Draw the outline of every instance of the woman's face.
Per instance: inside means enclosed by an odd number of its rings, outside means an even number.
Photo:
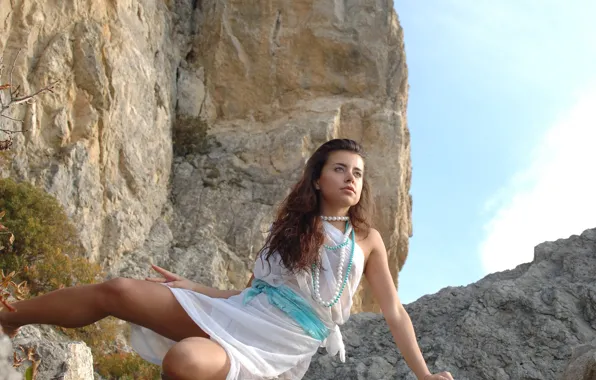
[[[363,184],[364,164],[362,157],[355,153],[348,151],[335,151],[330,153],[326,164],[323,166],[320,178],[315,183],[315,187],[320,190],[322,200],[328,204],[340,207],[348,207],[356,205],[360,199]]]

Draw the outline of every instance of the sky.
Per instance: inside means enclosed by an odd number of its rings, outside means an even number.
[[[393,2],[404,31],[410,88],[407,115],[411,135],[412,163],[413,231],[407,260],[399,276],[399,296],[405,304],[449,286],[463,286],[477,281],[490,273],[511,269],[533,259],[534,247],[541,242],[565,238],[596,226],[596,84],[596,23],[592,21],[596,10],[596,2],[591,0],[558,1],[548,0],[452,0],[418,1],[410,0]]]

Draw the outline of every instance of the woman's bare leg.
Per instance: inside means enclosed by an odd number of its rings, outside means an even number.
[[[205,338],[186,338],[173,346],[167,353],[163,360],[162,367],[164,375],[164,379],[173,380],[225,380],[230,368],[230,362],[226,352],[218,343]]]
[[[47,324],[70,328],[86,326],[106,317],[111,316],[143,326],[175,341],[190,337],[209,337],[206,333],[196,325],[180,305],[170,290],[165,286],[147,281],[122,278],[116,278],[100,284],[78,286],[54,291],[32,299],[13,303],[16,312],[0,311],[0,325],[8,336],[14,335],[19,327],[29,324]]]

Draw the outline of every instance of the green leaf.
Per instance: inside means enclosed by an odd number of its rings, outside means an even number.
[[[28,368],[27,369],[25,372],[25,380],[33,380],[33,368],[32,366]]]

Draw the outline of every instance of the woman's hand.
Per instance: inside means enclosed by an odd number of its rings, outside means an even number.
[[[195,291],[196,283],[193,282],[178,275],[168,271],[156,265],[152,264],[152,268],[157,272],[163,276],[163,278],[146,278],[147,281],[158,283],[162,283],[172,288],[182,288],[191,290]]]
[[[437,374],[429,374],[425,376],[422,380],[454,380],[450,372],[444,371]]]

